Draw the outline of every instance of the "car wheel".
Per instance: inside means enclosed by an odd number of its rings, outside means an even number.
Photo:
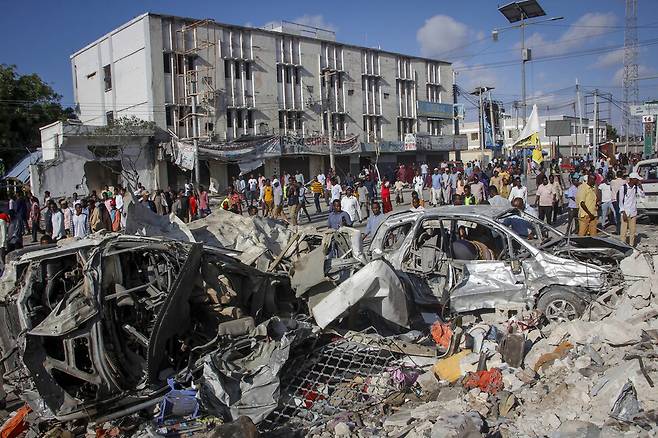
[[[537,308],[543,312],[549,322],[561,322],[570,321],[579,318],[585,310],[586,302],[575,294],[567,290],[559,288],[549,290],[540,297],[537,303]]]

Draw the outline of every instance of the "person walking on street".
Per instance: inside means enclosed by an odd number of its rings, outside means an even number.
[[[612,209],[612,190],[610,184],[610,177],[605,177],[604,181],[599,184],[598,188],[600,192],[601,198],[601,214],[599,220],[601,230],[604,230],[607,225],[607,221],[610,213]]]
[[[579,178],[575,177],[576,178],[572,178],[570,188],[565,192],[565,196],[567,199],[568,217],[567,230],[567,234],[571,234],[571,230],[574,234],[578,234],[578,215],[579,209],[576,203],[576,196],[579,184],[580,184]]]
[[[413,187],[416,192],[421,200],[423,200],[423,192],[424,182],[423,178],[417,170],[413,179]]]
[[[584,236],[588,235],[593,237],[597,235],[597,205],[598,199],[595,184],[596,179],[594,175],[591,174],[587,176],[587,183],[580,185],[576,195],[576,203],[579,208],[579,236]]]
[[[616,234],[619,235],[621,228],[621,215],[620,208],[618,200],[618,194],[620,189],[626,184],[626,180],[623,178],[624,174],[623,171],[620,170],[616,172],[616,176],[610,183],[612,198],[612,206],[615,214]]]
[[[347,187],[345,196],[341,199],[341,210],[347,212],[353,224],[357,219],[360,223],[362,220],[359,203],[355,196],[353,194],[353,190],[351,187]]]
[[[287,203],[289,207],[290,219],[290,224],[293,226],[297,226],[297,220],[300,200],[299,199],[299,193],[297,189],[297,182],[291,181],[286,191],[287,199]]]
[[[342,192],[342,188],[340,184],[334,176],[331,181],[332,186],[331,187],[331,203],[332,207],[335,200],[340,200],[341,198]]]
[[[552,211],[556,196],[554,192],[554,188],[552,184],[549,184],[548,177],[543,176],[541,183],[537,188],[535,205],[538,209],[539,219],[543,221],[546,220],[549,224],[553,224],[552,215],[553,217]]]
[[[382,182],[381,193],[382,202],[383,206],[383,211],[385,214],[392,211],[392,206],[390,196],[390,189],[388,180],[385,177]]]
[[[316,210],[316,214],[322,213],[321,206],[320,198],[322,197],[323,193],[323,184],[319,181],[317,176],[313,178],[313,179],[310,185],[311,192],[313,193],[314,203]]]
[[[306,203],[307,205],[306,197],[307,189],[305,185],[301,184],[297,184],[298,195],[299,201],[298,215],[297,222],[299,223],[301,216],[302,211],[307,217],[309,224],[311,221],[311,217],[307,210]]]
[[[443,180],[442,176],[439,172],[439,168],[434,168],[434,172],[431,176],[431,186],[430,190],[431,194],[431,202],[433,206],[439,206],[442,202],[442,186]]]
[[[519,177],[515,177],[508,199],[511,203],[515,198],[521,198],[526,206],[527,204],[527,187],[523,186]]]
[[[553,224],[557,223],[560,214],[562,213],[563,197],[564,194],[560,177],[552,174],[549,178],[549,182],[553,187],[555,198],[553,205],[553,212],[552,210],[553,218]]]
[[[637,172],[633,172],[629,175],[628,182],[619,190],[618,199],[621,216],[621,232],[620,237],[622,241],[627,242],[632,246],[635,246],[636,240],[636,223],[638,214],[637,207],[637,199],[646,197],[640,184],[641,178]]]

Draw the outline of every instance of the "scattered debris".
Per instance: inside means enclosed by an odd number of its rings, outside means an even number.
[[[657,430],[658,281],[651,258],[609,239],[562,237],[535,220],[523,216],[542,238],[532,242],[520,239],[503,224],[516,213],[482,206],[392,214],[382,223],[369,248],[363,248],[356,233],[343,229],[321,232],[289,227],[271,219],[245,217],[221,211],[189,225],[150,217],[150,213],[133,204],[131,226],[140,235],[94,234],[88,238],[25,252],[9,260],[0,283],[0,339],[7,386],[26,403],[4,425],[0,436],[99,436],[161,436],[191,434],[220,437],[293,436],[329,437],[599,436],[656,434]],[[461,236],[488,242],[496,260],[458,259],[456,255],[469,246],[454,247],[461,226]]]

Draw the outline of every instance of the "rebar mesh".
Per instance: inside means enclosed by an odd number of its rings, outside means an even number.
[[[374,418],[377,414],[380,401],[397,390],[391,380],[387,370],[398,357],[393,353],[380,347],[376,339],[367,339],[364,343],[349,341],[342,338],[309,350],[298,349],[291,354],[292,360],[282,369],[279,406],[258,426],[262,433],[274,433],[282,428],[289,430],[307,430],[315,425],[323,423],[343,412],[358,413],[361,418]]]

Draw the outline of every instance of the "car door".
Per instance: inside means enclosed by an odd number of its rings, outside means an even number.
[[[450,302],[451,310],[455,312],[467,312],[482,309],[513,309],[520,310],[526,306],[527,290],[523,265],[510,249],[512,242],[506,229],[488,220],[470,218],[453,222],[453,236],[457,236],[459,223],[475,223],[480,232],[478,236],[465,239],[472,243],[485,244],[493,253],[491,258],[487,259],[478,258],[466,260],[458,256],[457,251],[451,251],[451,262],[453,269],[461,271],[453,275],[462,279],[450,290]],[[456,239],[452,239],[451,249],[454,249]]]

